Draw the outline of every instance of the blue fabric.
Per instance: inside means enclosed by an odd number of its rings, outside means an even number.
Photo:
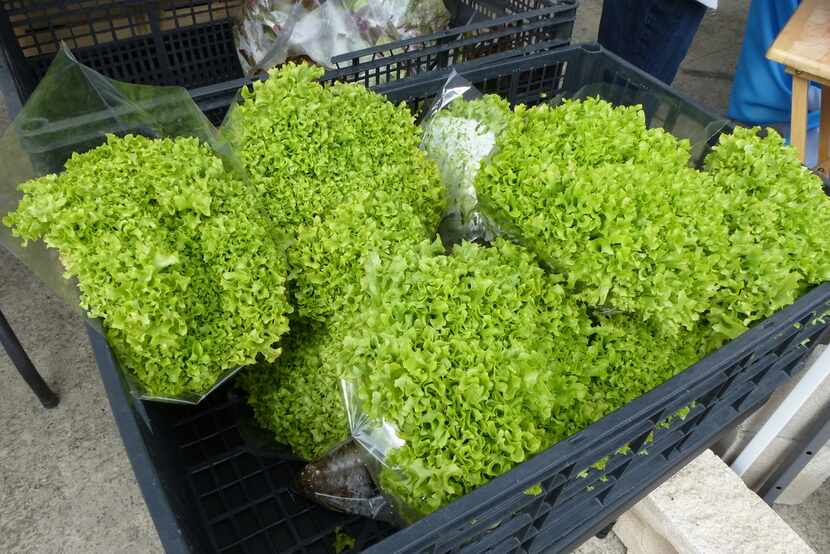
[[[672,82],[682,61],[685,57],[706,10],[705,6],[694,0],[604,0],[598,36],[599,43],[622,58],[666,83]]]
[[[740,122],[751,124],[764,124],[789,123],[791,110],[792,77],[786,73],[783,65],[766,59],[766,52],[800,3],[800,0],[752,0],[747,20],[746,30],[729,101],[728,116]],[[808,120],[809,128],[817,127],[819,114],[811,111]],[[816,87],[811,87],[811,95],[815,99],[818,93]]]

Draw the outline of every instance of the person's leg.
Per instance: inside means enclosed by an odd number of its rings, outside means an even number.
[[[632,63],[633,51],[628,34],[636,23],[636,19],[630,16],[630,13],[639,11],[641,0],[604,0],[602,10],[598,33],[598,42],[607,49]]]
[[[668,84],[674,79],[680,64],[685,57],[706,10],[705,6],[694,0],[605,0],[601,17],[598,41],[605,47],[631,63]]]

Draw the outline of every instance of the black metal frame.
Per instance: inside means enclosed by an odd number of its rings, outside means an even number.
[[[18,339],[2,311],[0,309],[0,341],[11,361],[43,406],[48,409],[55,407],[59,404],[59,397],[50,388],[36,369]],[[8,68],[7,53],[0,42],[0,93],[3,97],[10,121],[15,117],[20,108],[20,101],[14,86],[14,82]],[[4,32],[2,22],[0,22],[0,33]]]
[[[830,441],[830,404],[828,404],[816,418],[812,424],[806,431],[804,437],[791,448],[775,470],[767,479],[757,492],[767,504],[772,505],[811,460],[815,453]]]
[[[0,312],[0,342],[19,373],[45,408],[55,408],[59,403],[59,398],[50,388],[36,369],[16,336],[1,309]]]

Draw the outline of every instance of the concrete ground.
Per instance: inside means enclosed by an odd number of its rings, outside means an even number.
[[[795,506],[779,505],[774,506],[775,511],[819,554],[830,554],[830,481],[827,481],[803,503]]]
[[[111,414],[79,315],[53,296],[17,261],[0,248],[0,305],[38,368],[61,397],[61,405],[52,411],[43,410],[14,370],[5,354],[0,355],[0,545],[2,553],[161,553],[161,547],[139,491]],[[725,112],[749,0],[722,2],[721,9],[706,16],[675,83],[682,91],[716,111]],[[803,505],[776,507],[778,513],[821,554],[830,554],[830,482]],[[601,0],[582,0],[575,32],[575,41],[595,40]],[[604,540],[593,539],[578,550],[581,554],[624,553],[623,545],[613,535]],[[0,131],[7,120],[0,102]]]
[[[17,374],[4,354],[0,354],[0,511],[0,551],[7,553],[161,553],[160,544],[133,475],[104,392],[80,316],[51,294],[16,260],[0,248],[0,305],[36,366],[61,397],[61,404],[53,410],[44,410]]]

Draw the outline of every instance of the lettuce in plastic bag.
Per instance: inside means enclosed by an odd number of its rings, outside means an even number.
[[[275,345],[288,328],[286,314],[291,311],[285,292],[286,265],[283,251],[275,242],[266,219],[256,210],[247,185],[225,169],[222,160],[196,138],[154,139],[131,135],[121,138],[110,136],[104,145],[82,154],[74,154],[61,174],[50,174],[19,185],[24,195],[16,210],[2,220],[24,241],[43,239],[49,247],[58,249],[67,277],[77,276],[82,306],[93,317],[100,317],[116,356],[145,389],[145,393],[159,397],[200,396],[212,388],[226,371],[255,362],[259,356],[273,361],[281,351]]]

